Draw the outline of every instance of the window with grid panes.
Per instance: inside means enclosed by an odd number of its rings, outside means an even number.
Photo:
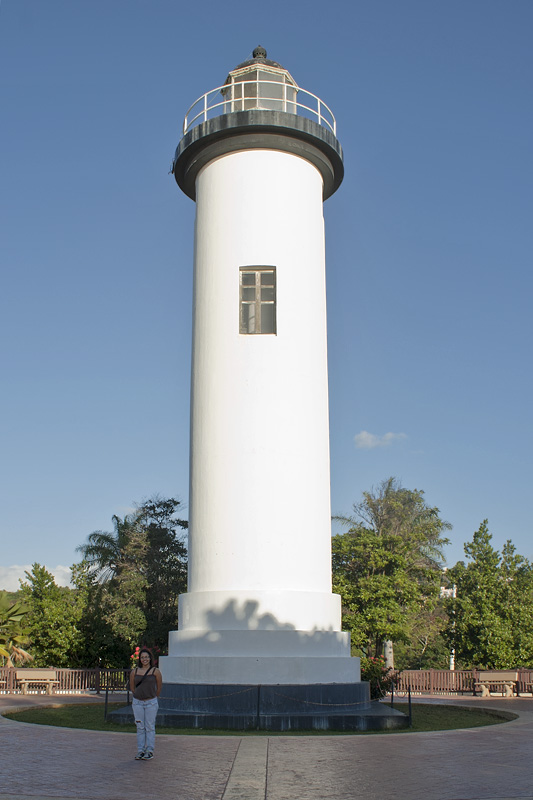
[[[276,270],[272,267],[241,267],[240,272],[240,324],[239,333],[244,334],[276,334]]]

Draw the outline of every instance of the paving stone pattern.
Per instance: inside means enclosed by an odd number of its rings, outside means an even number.
[[[533,698],[496,699],[440,698],[431,702],[492,706],[521,714],[518,720],[500,725],[460,731],[411,734],[306,737],[173,736],[157,732],[156,757],[150,762],[134,761],[135,734],[73,730],[15,722],[0,717],[0,800],[151,800],[359,800],[533,800]],[[23,698],[4,695],[0,697],[0,710],[31,704],[50,705],[50,697]],[[89,702],[87,697],[54,698],[52,702]]]

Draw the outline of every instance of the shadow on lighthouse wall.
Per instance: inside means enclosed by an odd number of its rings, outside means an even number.
[[[298,630],[293,623],[281,619],[271,611],[261,613],[259,601],[241,598],[228,598],[223,605],[210,608],[206,605],[197,619],[180,629],[169,633],[169,655],[173,657],[240,657],[284,658],[313,657],[317,658],[332,657],[350,658],[350,636],[332,627]]]
[[[295,630],[295,626],[287,622],[282,622],[271,612],[259,614],[259,603],[253,599],[243,602],[232,598],[221,610],[217,609],[208,610],[206,614],[207,627],[211,630],[229,629],[234,630]]]

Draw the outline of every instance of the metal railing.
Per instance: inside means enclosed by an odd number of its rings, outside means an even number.
[[[54,694],[75,694],[93,691],[98,693],[105,690],[114,691],[126,690],[130,669],[71,669],[61,668],[52,670],[56,673],[57,685],[54,689]],[[0,667],[0,694],[16,694],[21,693],[21,687],[16,677],[16,673],[21,672],[23,668],[14,668]],[[38,694],[46,690],[36,685],[27,689],[27,694]]]
[[[295,114],[316,121],[320,125],[329,129],[336,135],[336,121],[332,112],[326,104],[314,94],[288,83],[255,79],[226,84],[209,91],[196,100],[187,111],[183,125],[183,135],[197,125],[210,119],[232,112],[253,109],[279,111]]]

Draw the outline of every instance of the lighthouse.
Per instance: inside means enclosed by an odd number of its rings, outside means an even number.
[[[256,689],[261,689],[266,710],[272,714],[292,713],[280,695],[311,708],[340,706],[338,692],[353,706],[367,700],[367,685],[360,683],[359,659],[350,657],[350,634],[341,631],[341,599],[332,590],[325,255],[323,202],[339,188],[345,171],[333,113],[321,99],[300,87],[290,73],[258,46],[250,59],[231,70],[224,84],[202,96],[188,111],[172,168],[178,187],[196,203],[194,267],[191,405],[189,568],[188,592],[179,598],[179,629],[169,634],[169,655],[160,660],[163,677],[162,712],[219,713],[226,719],[246,716],[241,703],[257,703]]]

